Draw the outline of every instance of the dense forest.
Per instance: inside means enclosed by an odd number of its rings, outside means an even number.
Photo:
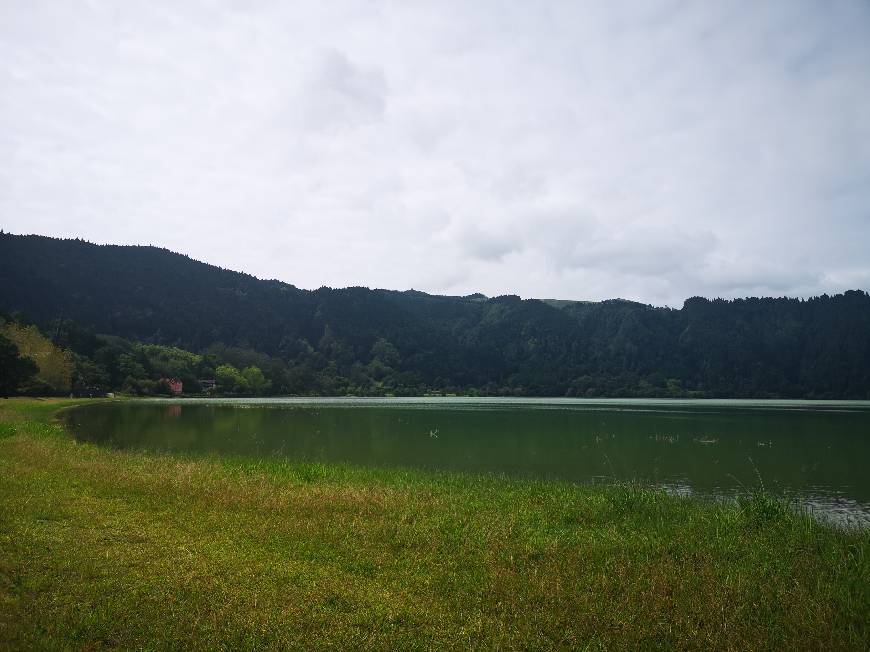
[[[617,299],[599,302],[521,300],[515,296],[443,296],[362,288],[303,290],[275,280],[267,280],[201,263],[162,248],[132,246],[99,246],[79,240],[0,234],[0,373],[6,392],[63,393],[86,386],[144,394],[168,392],[165,378],[182,378],[185,387],[199,391],[201,379],[215,379],[222,394],[419,395],[433,392],[491,395],[576,396],[870,398],[870,296],[862,290],[812,298],[687,299],[681,309],[662,308]],[[42,368],[58,356],[54,377]]]

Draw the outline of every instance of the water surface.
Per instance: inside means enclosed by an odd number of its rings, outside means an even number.
[[[508,474],[584,482],[635,480],[682,493],[727,496],[760,487],[792,499],[836,521],[870,525],[870,402],[522,399],[421,398],[417,399],[343,399],[155,400],[93,405],[69,411],[66,420],[77,438],[115,447],[179,453],[266,456],[384,466],[401,466]]]

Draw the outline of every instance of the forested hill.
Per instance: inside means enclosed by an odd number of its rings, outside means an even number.
[[[433,391],[562,396],[678,396],[870,398],[870,297],[863,290],[805,300],[781,298],[727,300],[688,299],[680,311],[618,300],[594,303],[521,300],[517,297],[449,297],[362,288],[306,290],[207,265],[164,249],[133,246],[99,246],[82,241],[0,234],[0,309],[36,323],[47,333],[58,320],[70,320],[97,333],[203,352],[219,347],[256,351],[274,359],[272,385],[276,392],[343,394],[389,393],[414,394]]]

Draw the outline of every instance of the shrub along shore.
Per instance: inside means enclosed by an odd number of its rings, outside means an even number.
[[[870,645],[870,532],[824,525],[763,495],[727,504],[676,497],[637,487],[593,487],[481,475],[368,468],[278,460],[192,459],[105,449],[75,442],[55,420],[58,410],[83,401],[12,399],[0,401],[0,649],[54,649],[445,648],[716,649],[869,649]]]

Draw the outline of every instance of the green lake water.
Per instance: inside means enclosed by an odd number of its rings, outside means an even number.
[[[522,399],[419,398],[415,399],[340,399],[158,400],[92,405],[67,412],[67,423],[77,438],[115,447],[177,453],[258,457],[279,456],[300,460],[482,472],[581,482],[638,481],[679,493],[726,497],[760,487],[798,502],[823,516],[841,522],[870,525],[870,402]]]

